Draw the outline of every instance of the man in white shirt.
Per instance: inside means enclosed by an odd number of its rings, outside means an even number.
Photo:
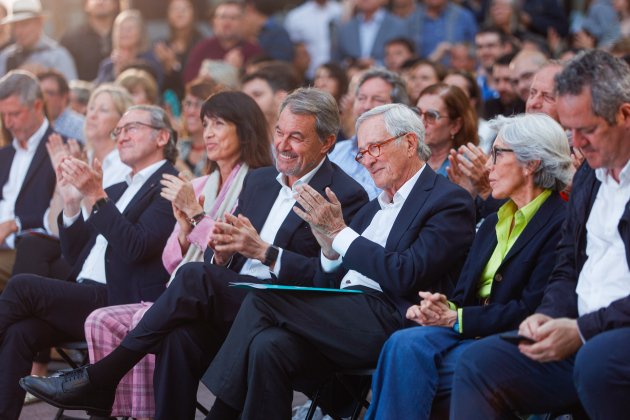
[[[23,231],[43,228],[45,211],[48,207],[55,188],[55,174],[45,147],[46,140],[53,131],[44,113],[44,100],[38,81],[32,74],[25,71],[12,71],[0,79],[0,113],[4,127],[11,133],[13,139],[11,144],[0,149],[0,292],[10,277],[15,259],[15,235]]]
[[[155,300],[165,288],[168,276],[161,259],[163,248],[175,222],[170,202],[160,196],[162,173],[178,174],[172,165],[176,156],[176,137],[166,114],[161,108],[152,106],[137,106],[129,109],[122,117],[112,135],[116,137],[121,160],[132,169],[126,181],[104,190],[102,186],[102,173],[99,163],[91,167],[86,163],[73,157],[64,158],[58,166],[58,187],[63,200],[63,211],[58,220],[62,253],[73,269],[68,281],[25,274],[13,276],[0,296],[0,419],[18,419],[25,393],[18,385],[19,378],[29,373],[34,355],[39,351],[65,341],[85,340],[83,322],[94,309],[104,306]],[[88,219],[84,219],[81,210],[81,200],[91,209]]]
[[[630,151],[630,69],[625,62],[598,49],[577,55],[556,77],[557,110],[561,124],[573,134],[573,146],[579,148],[586,159],[574,178],[567,219],[558,248],[557,262],[541,304],[519,327],[519,334],[533,340],[515,345],[494,337],[481,340],[465,351],[456,367],[451,405],[451,418],[470,418],[470,412],[481,418],[505,418],[514,414],[561,413],[581,404],[590,418],[625,418],[630,410],[630,360],[627,356],[630,345]]]
[[[217,399],[207,419],[277,419],[290,417],[293,388],[309,393],[340,369],[365,368],[376,364],[381,347],[390,334],[405,325],[405,313],[423,287],[436,291],[451,290],[474,234],[474,212],[471,198],[466,192],[435,173],[426,163],[430,153],[424,141],[424,128],[418,115],[405,105],[391,104],[377,107],[363,114],[357,122],[359,150],[356,159],[366,167],[382,192],[347,226],[341,217],[341,207],[332,189],[325,190],[326,198],[307,186],[298,187],[298,207],[293,210],[309,224],[322,248],[319,269],[313,281],[314,286],[339,289],[333,293],[268,291],[249,293],[224,344],[204,377],[204,381]]]

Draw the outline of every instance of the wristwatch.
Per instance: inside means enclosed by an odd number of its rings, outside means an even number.
[[[264,260],[262,262],[264,265],[269,267],[275,263],[278,257],[279,253],[279,248],[273,245],[270,245],[267,249],[266,251]]]
[[[109,200],[109,197],[104,197],[99,199],[93,204],[92,211],[93,213],[97,213],[102,207],[104,207]]]
[[[204,218],[206,213],[202,212],[188,219],[189,223],[194,227],[196,227]]]

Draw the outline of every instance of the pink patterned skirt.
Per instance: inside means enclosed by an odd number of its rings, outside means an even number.
[[[86,320],[84,328],[89,349],[90,362],[94,363],[108,355],[119,345],[130,330],[134,328],[153,303],[142,303],[105,307],[93,311]],[[111,415],[115,417],[122,416],[128,416],[136,418],[145,417],[155,417],[155,407],[153,387],[153,375],[155,364],[155,356],[149,353],[129,372],[124,376],[116,391],[116,395]]]

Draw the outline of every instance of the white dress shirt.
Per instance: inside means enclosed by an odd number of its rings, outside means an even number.
[[[295,196],[296,192],[295,188],[300,185],[309,183],[324,162],[325,157],[314,169],[293,183],[292,187],[288,186],[285,181],[285,176],[280,172],[275,180],[280,183],[281,188],[265,222],[259,234],[262,240],[268,243],[273,243],[278,232],[282,224],[295,204],[296,201]],[[268,267],[263,264],[258,259],[247,259],[240,271],[240,274],[253,276],[259,279],[268,279],[272,277]],[[281,248],[274,266],[273,272],[277,277],[280,272],[282,254],[283,250]]]
[[[107,240],[104,236],[99,234],[77,277],[77,281],[80,282],[84,279],[92,280],[101,283],[106,284],[105,255],[108,244]],[[162,160],[143,169],[133,176],[129,174],[126,180],[128,184],[127,188],[116,203],[118,209],[122,214],[128,205],[146,182],[166,161]],[[69,226],[77,220],[81,215],[81,211],[74,216],[68,217],[63,212],[63,218],[64,226]]]
[[[48,120],[44,119],[43,123],[27,141],[26,149],[21,147],[17,139],[13,139],[12,145],[15,149],[15,153],[12,161],[8,179],[2,190],[2,198],[0,201],[0,223],[15,219],[15,204],[20,192],[30,165],[40,143],[49,126]],[[14,248],[15,234],[12,234],[6,238],[4,245],[0,243],[0,247]]]
[[[330,260],[321,253],[321,264],[325,272],[331,272],[337,269],[341,264],[343,258],[354,240],[361,236],[385,248],[387,240],[396,219],[400,211],[426,165],[426,163],[419,171],[399,188],[390,203],[388,195],[383,191],[378,197],[378,202],[381,208],[374,216],[370,224],[360,235],[355,231],[348,227],[344,228],[333,240],[332,247],[341,256],[336,260]],[[344,288],[352,286],[363,286],[380,291],[382,290],[378,282],[354,270],[349,270],[343,278],[341,282],[340,288]]]
[[[630,270],[628,266],[626,255],[626,248],[618,230],[618,224],[630,198],[630,161],[621,171],[619,184],[615,181],[607,169],[597,169],[595,173],[601,184],[586,224],[587,234],[586,254],[588,258],[579,274],[576,292],[578,296],[578,311],[580,316],[608,306],[614,301],[630,295]]]

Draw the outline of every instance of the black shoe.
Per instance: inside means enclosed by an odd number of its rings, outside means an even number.
[[[86,410],[88,414],[106,417],[110,416],[115,394],[115,389],[109,390],[97,389],[91,385],[87,371],[86,366],[69,371],[58,376],[48,377],[28,376],[21,379],[19,383],[21,387],[42,400],[54,406],[65,409],[78,410]]]

